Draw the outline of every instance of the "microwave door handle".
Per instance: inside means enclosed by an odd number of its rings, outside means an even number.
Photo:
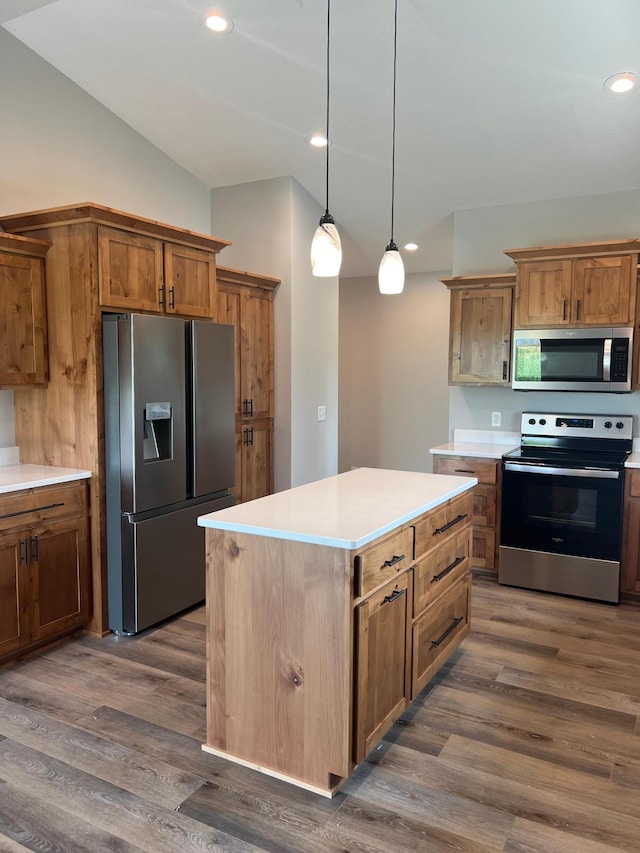
[[[604,340],[603,358],[603,381],[610,381],[611,363],[612,339],[610,338]]]

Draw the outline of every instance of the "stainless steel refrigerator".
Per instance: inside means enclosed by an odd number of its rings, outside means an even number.
[[[234,504],[230,491],[235,479],[235,430],[233,326],[142,314],[103,315],[108,595],[109,627],[117,633],[135,634],[205,599],[205,558],[204,529],[197,526],[196,517]]]

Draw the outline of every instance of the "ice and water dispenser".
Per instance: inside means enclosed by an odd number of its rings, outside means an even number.
[[[144,463],[148,462],[173,459],[173,414],[171,402],[154,402],[145,404],[144,415],[143,452]]]

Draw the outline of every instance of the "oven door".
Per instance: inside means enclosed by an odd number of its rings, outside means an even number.
[[[501,546],[620,562],[623,489],[623,471],[562,468],[525,463],[504,461],[503,466],[501,532]]]

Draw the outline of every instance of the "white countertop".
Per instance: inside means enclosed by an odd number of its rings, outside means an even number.
[[[0,493],[4,493],[77,480],[91,477],[91,472],[85,470],[27,464],[0,465]]]
[[[630,468],[640,468],[640,452],[636,451],[637,452],[632,452],[625,462],[625,467]]]
[[[463,455],[483,458],[500,459],[502,455],[514,449],[520,445],[520,433],[495,430],[484,430],[454,429],[453,440],[430,449],[430,453],[434,455]]]
[[[199,526],[350,549],[357,549],[477,484],[476,478],[365,468],[359,468],[341,474],[202,516],[198,520]]]

